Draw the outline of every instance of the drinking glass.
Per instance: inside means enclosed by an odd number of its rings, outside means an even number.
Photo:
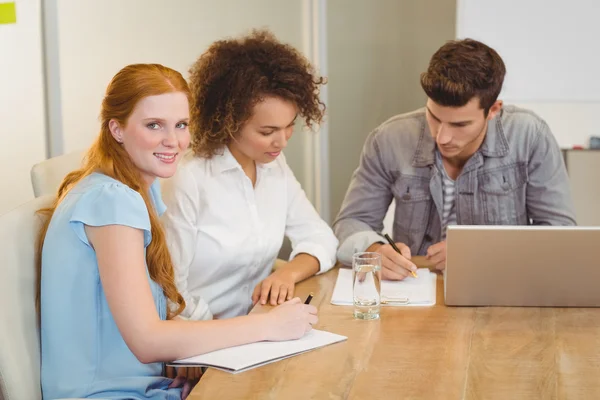
[[[354,317],[358,319],[369,320],[378,319],[380,315],[381,291],[381,254],[373,252],[361,252],[353,255],[353,295]]]

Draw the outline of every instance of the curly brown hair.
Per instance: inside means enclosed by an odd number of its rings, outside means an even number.
[[[319,86],[326,83],[325,78],[317,75],[312,65],[292,46],[279,42],[271,32],[264,30],[253,30],[249,35],[239,38],[216,41],[199,58],[190,69],[190,85],[194,99],[191,109],[190,120],[190,130],[192,137],[192,148],[196,155],[209,158],[221,152],[222,148],[229,143],[251,117],[255,105],[271,95],[292,102],[298,107],[299,113],[309,128],[321,122],[324,116],[325,106],[319,99]]]
[[[480,42],[472,39],[449,41],[440,48],[432,57],[427,71],[421,74],[421,85],[428,97],[441,106],[459,107],[464,106],[475,96],[479,97],[481,107],[487,115],[491,106],[495,103],[501,91],[506,71],[504,62],[500,56],[495,50]]]

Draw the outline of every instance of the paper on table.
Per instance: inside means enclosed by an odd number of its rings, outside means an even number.
[[[300,354],[315,349],[346,340],[347,337],[324,331],[313,329],[302,338],[295,340],[272,342],[260,342],[227,348],[196,356],[178,360],[168,364],[174,366],[203,366],[210,367],[232,373],[238,373]]]
[[[417,271],[418,278],[410,277],[410,276],[401,281],[390,281],[386,280],[381,282],[381,291],[382,305],[399,306],[422,306],[435,305],[436,301],[436,285],[437,275],[426,268],[420,268]],[[352,275],[352,270],[347,268],[340,268],[331,300],[331,304],[338,305],[353,305]],[[392,300],[402,300],[406,301],[389,301]],[[385,299],[389,302],[384,303]]]

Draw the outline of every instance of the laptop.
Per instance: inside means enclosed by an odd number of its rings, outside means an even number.
[[[444,272],[444,282],[445,304],[449,306],[524,306],[547,307],[600,307],[600,227],[517,226],[448,226],[446,243],[447,249],[446,268]]]

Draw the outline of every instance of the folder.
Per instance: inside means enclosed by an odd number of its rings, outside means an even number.
[[[381,305],[386,306],[431,306],[436,304],[436,289],[437,275],[426,268],[419,268],[417,271],[417,278],[410,276],[401,281],[397,281],[381,280]],[[339,268],[338,276],[331,300],[331,304],[338,305],[353,305],[353,297],[352,270],[348,268]]]
[[[346,336],[338,335],[330,332],[313,329],[300,339],[274,342],[259,342],[227,348],[196,356],[178,360],[167,364],[171,366],[178,367],[186,366],[191,367],[209,367],[235,374],[301,354],[316,349],[346,340]]]

